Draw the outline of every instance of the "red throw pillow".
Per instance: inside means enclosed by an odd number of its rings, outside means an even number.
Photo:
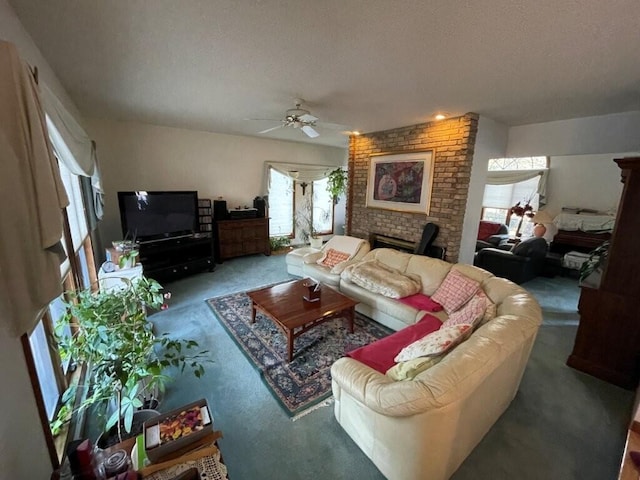
[[[432,315],[426,314],[420,321],[413,325],[405,328],[365,346],[359,348],[347,353],[347,356],[355,359],[379,372],[384,374],[388,369],[395,365],[394,359],[403,348],[431,333],[441,328],[442,322]]]
[[[432,300],[430,296],[420,293],[397,299],[400,302],[415,308],[419,310],[423,310],[433,312],[443,311],[442,305]]]
[[[502,225],[501,223],[485,221],[480,221],[479,229],[478,232],[477,239],[485,241],[491,236],[496,234],[500,229]]]

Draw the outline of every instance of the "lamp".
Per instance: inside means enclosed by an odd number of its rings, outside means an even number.
[[[535,224],[548,224],[553,223],[553,220],[549,214],[544,210],[540,210],[536,212],[532,218],[532,222]]]

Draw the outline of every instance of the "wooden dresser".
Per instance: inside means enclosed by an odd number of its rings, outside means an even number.
[[[253,218],[251,219],[225,220],[216,221],[216,236],[215,240],[216,248],[216,259],[220,262],[230,258],[247,255],[261,253],[270,256],[269,228],[269,218]]]
[[[607,263],[598,289],[582,288],[579,304],[580,321],[572,354],[568,357],[567,365],[624,388],[635,389],[640,378],[640,317],[638,313],[640,306],[640,194],[640,158],[624,158],[614,160],[620,168],[624,185],[610,247]]]

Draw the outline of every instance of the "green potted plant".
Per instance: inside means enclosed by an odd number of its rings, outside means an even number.
[[[303,208],[296,213],[296,227],[300,229],[302,239],[305,243],[309,243],[311,247],[319,249],[322,247],[322,238],[315,228],[314,224],[313,207],[310,195],[305,201]],[[329,213],[321,209],[317,208],[315,209],[319,211],[320,218],[326,221],[329,217]]]
[[[91,406],[101,406],[105,410],[112,404],[113,411],[106,422],[105,432],[115,426],[119,441],[123,439],[122,429],[131,433],[134,412],[141,407],[146,396],[156,389],[163,392],[166,382],[171,379],[162,372],[169,366],[178,367],[181,372],[188,368],[199,378],[205,373],[201,362],[205,357],[207,351],[194,351],[199,346],[194,340],[172,339],[166,335],[156,336],[147,317],[148,310],[165,309],[171,294],[162,292],[162,286],[154,280],[143,277],[133,281],[123,278],[123,288],[93,292],[89,290],[68,293],[65,312],[56,329],[56,334],[62,358],[86,364],[88,368],[84,384],[71,386],[63,396],[63,406],[52,426],[54,430],[70,419],[73,412],[81,411]],[[77,388],[85,389],[84,399],[76,403]],[[70,325],[72,334],[68,337],[62,334],[65,323]]]
[[[290,247],[290,238],[287,236],[275,236],[270,238],[270,248],[272,253],[279,253],[290,250],[289,245]]]
[[[126,238],[123,240],[113,241],[112,244],[115,249],[119,254],[118,263],[119,268],[123,269],[126,268],[131,268],[135,266],[137,260],[136,259],[139,255],[139,251],[136,244],[135,240],[127,240]]]
[[[347,192],[347,172],[341,168],[337,168],[328,173],[327,191],[332,195],[335,204],[337,203],[340,196]]]

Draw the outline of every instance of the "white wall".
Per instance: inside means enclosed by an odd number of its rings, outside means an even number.
[[[36,404],[19,339],[0,336],[0,383],[3,387],[0,402],[0,470],[2,478],[22,478],[44,479],[49,478],[52,470],[43,433],[38,416]],[[30,64],[38,67],[40,81],[45,82],[71,112],[78,113],[50,67],[25,30],[6,0],[0,0],[0,39],[12,42],[16,45],[22,58]]]
[[[469,188],[463,227],[459,258],[460,263],[473,263],[478,228],[481,215],[482,203],[487,174],[488,159],[504,157],[507,143],[507,126],[481,116],[479,120]]]
[[[105,192],[105,216],[100,226],[103,241],[107,243],[122,236],[117,199],[117,191],[136,190],[197,190],[200,196],[206,198],[224,197],[229,208],[247,205],[252,206],[254,197],[264,194],[264,162],[268,161],[330,165],[345,165],[347,158],[347,149],[275,140],[221,134],[126,122],[121,122],[99,119],[88,119],[86,125],[89,135],[96,141]]]
[[[611,152],[640,152],[640,111],[615,114],[518,126],[510,128],[506,157],[583,155],[588,154],[605,154]]]
[[[620,170],[612,159],[628,156],[632,154],[613,154],[560,156],[551,156],[550,161],[550,170],[547,191],[548,202],[544,209],[553,216],[559,214],[562,207],[577,207],[593,209],[601,211],[615,210],[619,202],[623,185],[620,180]]]

